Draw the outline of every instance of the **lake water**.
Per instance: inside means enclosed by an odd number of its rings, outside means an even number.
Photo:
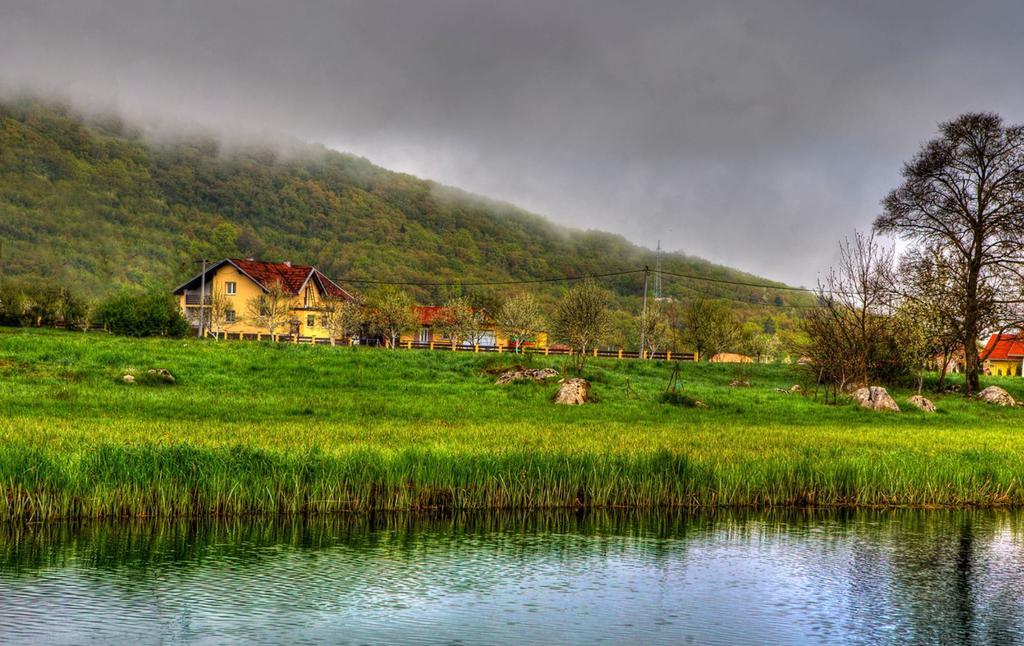
[[[861,511],[834,513],[546,513],[473,515],[444,518],[387,515],[285,520],[268,518],[206,521],[59,524],[0,527],[0,643],[84,643],[572,643],[1014,643],[1024,639],[1024,516],[1010,512]]]

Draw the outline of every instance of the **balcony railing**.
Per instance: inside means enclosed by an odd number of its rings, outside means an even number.
[[[207,292],[205,300],[202,297],[201,293],[198,291],[185,291],[185,305],[210,305],[210,293]]]

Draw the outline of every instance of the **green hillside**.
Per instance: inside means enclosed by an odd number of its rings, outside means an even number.
[[[131,285],[168,286],[195,272],[197,257],[249,256],[314,264],[346,285],[360,289],[359,279],[421,282],[514,280],[612,272],[655,264],[654,253],[613,234],[565,229],[524,210],[375,166],[365,159],[313,145],[299,145],[287,153],[259,148],[224,150],[215,137],[196,137],[152,144],[137,129],[116,119],[85,119],[68,108],[20,98],[0,104],[0,266],[5,280],[42,276],[95,298]],[[731,299],[737,306],[777,312],[783,304],[807,301],[803,294],[769,289],[665,278],[664,293],[677,297],[707,294]],[[661,262],[667,271],[748,282],[762,280],[691,256],[667,254]],[[608,279],[608,284],[627,302],[642,292],[643,274]],[[444,288],[412,288],[418,300],[437,301],[445,298]],[[542,284],[535,289],[553,296],[558,286]],[[495,287],[486,297],[501,296]]]

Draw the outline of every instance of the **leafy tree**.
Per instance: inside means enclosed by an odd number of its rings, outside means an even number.
[[[582,374],[588,355],[603,339],[607,335],[610,321],[608,305],[611,299],[611,293],[591,280],[587,280],[570,287],[556,307],[552,322],[556,336],[573,349],[573,364],[576,374]]]
[[[455,345],[460,345],[464,343],[474,344],[479,341],[484,321],[481,311],[473,307],[468,299],[457,295],[446,302],[441,315],[435,323],[436,328]]]
[[[672,335],[667,316],[658,302],[648,303],[646,311],[642,311],[637,317],[636,322],[639,329],[640,337],[644,339],[644,350],[648,351],[653,359],[653,354],[671,342]]]
[[[963,347],[961,343],[962,320],[957,304],[963,300],[953,296],[959,284],[954,278],[955,266],[940,249],[934,247],[923,249],[915,249],[906,253],[901,260],[899,271],[899,287],[902,300],[899,312],[902,317],[904,326],[912,335],[915,351],[915,365],[919,375],[918,390],[922,387],[921,373],[933,363],[935,357],[939,357],[939,377],[937,388],[942,389],[950,362]]]
[[[543,328],[545,324],[544,312],[537,298],[529,292],[521,292],[510,297],[499,309],[496,317],[496,321],[500,330],[513,344],[517,353],[521,352],[523,343],[533,340]]]
[[[999,332],[1022,324],[1019,299],[1024,251],[1024,126],[1006,125],[998,115],[990,113],[968,113],[939,125],[939,136],[928,142],[902,170],[903,183],[883,199],[884,212],[875,220],[876,231],[896,234],[915,245],[935,249],[951,263],[953,289],[939,297],[954,300],[961,321],[960,340],[965,350],[966,393],[978,391],[981,360],[975,348],[981,334],[987,331]]]
[[[686,305],[682,313],[682,338],[684,342],[695,349],[698,355],[698,360],[709,360],[715,355],[730,349],[737,343],[740,337],[740,326],[731,308],[723,301],[699,297]]]
[[[371,327],[378,333],[386,337],[391,348],[396,348],[402,333],[412,331],[418,323],[414,310],[415,304],[409,294],[397,287],[388,285],[377,288],[368,294]]]

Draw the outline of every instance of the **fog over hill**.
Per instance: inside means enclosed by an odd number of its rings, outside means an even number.
[[[71,97],[76,105],[89,105],[158,124],[163,132],[191,122],[256,138],[279,132],[364,156],[378,164],[515,203],[564,225],[610,231],[652,248],[660,238],[662,245],[794,284],[812,284],[834,257],[837,240],[870,223],[879,211],[878,200],[897,183],[900,165],[934,134],[936,123],[968,110],[997,110],[1011,123],[1024,120],[1024,95],[1019,78],[1021,3],[1008,0],[869,2],[783,0],[779,2],[644,0],[626,3],[601,0],[482,2],[476,0],[251,2],[158,2],[154,0],[0,0],[0,86]]]
[[[364,289],[370,281],[400,281],[410,283],[499,283],[595,274],[622,274],[603,278],[630,310],[643,291],[644,277],[636,269],[657,264],[655,253],[614,234],[563,228],[523,209],[376,166],[367,160],[314,145],[289,144],[288,149],[226,145],[212,136],[146,138],[146,129],[108,114],[83,115],[66,106],[25,98],[0,103],[0,242],[3,246],[2,268],[5,279],[40,277],[97,297],[125,287],[150,285],[165,288],[197,271],[197,259],[247,256],[314,264],[350,288]],[[789,304],[807,303],[807,294],[741,284],[764,284],[765,280],[693,257],[666,253],[661,256],[663,270],[688,277],[664,276],[663,295],[684,298],[702,294],[729,299],[736,307],[777,312]],[[552,298],[561,287],[555,282],[520,285],[408,286],[422,302],[441,302],[458,289],[487,302],[498,302],[508,290],[528,288]]]

